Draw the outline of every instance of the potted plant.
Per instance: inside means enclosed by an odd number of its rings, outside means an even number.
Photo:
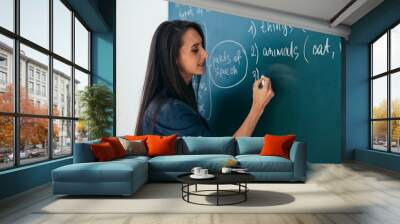
[[[80,92],[79,105],[82,109],[82,113],[81,117],[83,121],[79,122],[80,126],[85,125],[87,128],[89,141],[90,140],[96,139],[107,136],[110,136],[110,134],[107,130],[112,126],[113,104],[113,95],[109,88],[104,85],[100,84],[96,84],[87,87],[82,91]]]

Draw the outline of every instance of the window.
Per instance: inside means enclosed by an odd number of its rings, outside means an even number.
[[[6,92],[7,78],[7,56],[3,54],[0,53],[0,91],[4,92],[5,90]]]
[[[14,140],[13,142],[14,136],[14,131],[13,133],[14,128],[13,117],[11,116],[4,116],[0,114],[1,133],[4,133],[0,142],[0,169],[4,169],[11,168],[14,166]]]
[[[7,76],[6,72],[5,72],[1,70],[0,71],[0,94],[6,92],[7,90]],[[0,100],[2,100],[1,98]]]
[[[39,81],[40,81],[40,70],[37,69],[36,72],[36,80]]]
[[[80,94],[85,88],[85,87],[89,85],[89,75],[80,71],[76,70],[75,73],[75,116],[78,117],[80,116],[81,112],[81,108],[79,107],[80,99]]]
[[[89,33],[79,20],[75,18],[75,40],[76,38],[75,47],[75,60],[77,64],[86,69],[90,68],[89,67]]]
[[[72,37],[72,25],[71,21],[72,17],[72,12],[59,0],[53,0],[53,7],[54,7],[53,11],[54,19],[53,17],[54,27],[53,33],[54,37],[54,52],[71,61],[71,51],[72,45],[71,41]]]
[[[23,165],[28,164],[33,162],[37,162],[46,160],[49,158],[48,151],[48,138],[47,134],[48,130],[48,120],[43,118],[23,117],[20,120],[20,124],[19,128],[20,132],[19,140],[20,144],[19,150],[20,164]],[[36,133],[34,138],[31,137],[32,133]],[[37,101],[36,104],[40,105],[40,101]]]
[[[53,120],[53,137],[53,142],[54,148],[53,153],[53,157],[59,157],[72,154],[71,153],[72,135],[72,124],[71,120],[63,120],[55,119],[57,120]]]
[[[66,82],[67,83],[72,83],[72,71],[71,66],[69,66],[55,59],[53,61],[54,66],[53,75],[54,79],[53,90],[55,94],[54,93],[54,98],[53,102],[54,104],[58,104],[59,103],[58,99],[59,95],[59,93],[61,94],[60,99],[63,104],[64,102],[64,95],[71,95],[72,93],[70,89],[65,89]],[[66,108],[68,109],[65,111],[65,115],[63,112],[61,116],[65,116],[72,117],[72,108]],[[59,109],[55,109],[57,110],[53,110],[53,114],[58,114],[60,113]],[[67,99],[69,105],[70,104],[71,104],[72,99]],[[52,105],[55,106],[57,105]]]
[[[13,31],[13,26],[14,26],[13,22],[14,12],[14,0],[1,0],[0,3],[0,8],[2,9],[0,15],[0,26],[11,31]]]
[[[46,97],[46,86],[43,86],[42,84],[42,96]]]
[[[0,55],[0,67],[4,67],[3,68],[7,67],[7,57],[4,55]]]
[[[0,72],[0,84],[5,85],[7,82],[7,74],[5,72],[1,71]]]
[[[34,79],[34,75],[33,68],[32,66],[29,66],[29,72],[28,70],[29,79],[33,80]]]
[[[2,76],[0,82],[0,113],[5,112],[12,113],[14,110],[14,85],[12,77],[13,75],[13,66],[8,64],[12,61],[14,49],[14,44],[12,39],[0,33],[0,65],[0,76]],[[3,17],[3,12],[0,15],[0,22]],[[0,8],[3,4],[3,1],[0,1]],[[3,147],[0,141],[0,149]],[[1,159],[0,161],[0,170],[1,168]],[[12,133],[7,133],[10,135]],[[3,11],[2,7],[1,11]],[[1,22],[0,25],[1,27]],[[1,140],[1,135],[0,138]]]
[[[34,85],[32,81],[29,81],[28,84],[28,90],[29,94],[33,94],[34,92]]]
[[[53,113],[54,115],[58,115],[58,90],[56,89],[54,90],[53,99]]]
[[[371,149],[394,153],[400,153],[400,66],[400,23],[387,31],[370,44],[371,64],[370,84],[371,108],[371,114],[370,118],[371,126]]]
[[[22,36],[43,47],[47,49],[49,48],[49,13],[44,13],[49,11],[49,0],[34,0],[36,1],[28,0],[20,0],[20,32]]]
[[[36,84],[36,95],[40,95],[40,84]]]
[[[79,97],[75,88],[89,85],[91,73],[90,68],[90,32],[85,24],[77,16],[67,1],[57,0],[0,0],[0,56],[0,170],[9,169],[71,155],[73,151],[73,145],[78,135],[80,139],[87,139],[87,133],[85,124],[79,121],[79,113],[74,113],[76,101]],[[19,86],[15,89],[14,75],[19,81]],[[1,88],[4,82],[7,87]],[[16,63],[14,58],[20,58]],[[15,72],[16,65],[20,65]],[[14,21],[20,22],[14,25]],[[19,108],[18,112],[13,110]],[[14,134],[14,129],[18,130]]]

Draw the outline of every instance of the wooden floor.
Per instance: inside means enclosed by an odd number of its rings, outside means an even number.
[[[350,214],[231,214],[118,214],[34,214],[35,209],[54,200],[49,184],[7,199],[0,202],[0,223],[26,223],[30,224],[71,223],[84,223],[127,224],[131,223],[146,224],[166,223],[174,224],[185,223],[212,224],[227,223],[231,224],[244,223],[249,224],[270,223],[302,223],[306,224],[321,223],[359,223],[400,224],[400,174],[387,171],[358,163],[346,163],[342,164],[316,164],[310,165],[308,176],[308,183],[316,183],[335,193],[349,203],[354,201],[366,204],[361,213]]]

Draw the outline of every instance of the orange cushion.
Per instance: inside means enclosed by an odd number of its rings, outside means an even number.
[[[290,149],[292,145],[296,138],[296,136],[294,135],[279,136],[269,135],[265,135],[264,138],[264,144],[262,149],[260,153],[260,155],[265,156],[278,156],[283,157],[287,159],[290,159]]]
[[[122,145],[117,137],[103,137],[102,139],[101,137],[101,142],[109,142],[112,147],[117,157],[118,158],[125,157],[126,155],[126,151],[123,147],[123,145]]]
[[[97,144],[93,144],[91,145],[91,149],[97,161],[107,161],[112,160],[117,158],[115,152],[110,143],[106,142],[104,142]]]
[[[170,155],[176,155],[176,144],[177,136],[175,133],[174,135],[168,136],[148,135],[146,140],[148,148],[148,156],[155,157],[153,156]]]
[[[147,135],[139,136],[129,135],[125,135],[124,138],[130,141],[133,141],[140,140],[144,142],[146,141],[147,137]]]

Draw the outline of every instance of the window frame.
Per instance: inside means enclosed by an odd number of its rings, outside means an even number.
[[[393,121],[400,120],[400,117],[392,117],[392,113],[391,109],[392,105],[391,92],[391,83],[392,75],[394,75],[400,71],[400,67],[395,68],[391,70],[391,30],[397,26],[400,26],[400,20],[394,23],[370,42],[368,43],[369,53],[369,109],[369,150],[377,151],[394,154],[398,155],[400,152],[393,152],[392,149],[391,122]],[[386,118],[373,118],[373,82],[374,80],[382,77],[386,77],[387,94],[387,102],[386,109],[387,111]],[[376,74],[374,77],[373,70],[373,44],[386,34],[387,36],[387,64],[386,71],[382,73]],[[374,148],[373,139],[373,125],[372,125],[374,121],[386,121],[387,134],[386,143],[386,151],[381,150]]]
[[[14,108],[13,112],[4,112],[0,111],[0,116],[9,117],[13,118],[13,153],[14,157],[13,166],[0,168],[0,172],[17,168],[45,162],[52,160],[56,160],[68,157],[73,156],[75,139],[75,130],[76,122],[80,118],[75,116],[75,108],[73,107],[70,116],[59,116],[53,115],[53,99],[54,95],[53,84],[53,60],[57,60],[71,67],[71,80],[72,106],[75,102],[75,90],[74,86],[75,78],[75,69],[79,70],[87,75],[89,80],[88,86],[92,86],[92,78],[91,43],[92,31],[79,15],[72,8],[65,0],[59,0],[71,13],[70,24],[71,22],[71,58],[68,59],[54,52],[53,45],[54,40],[53,35],[54,30],[53,26],[54,22],[53,11],[53,0],[48,0],[49,6],[49,44],[48,49],[27,39],[20,35],[20,0],[13,0],[13,7],[14,13],[13,22],[14,30],[12,31],[0,26],[0,34],[13,40],[13,61],[11,73],[14,79],[14,91],[13,95]],[[48,76],[46,82],[45,93],[48,97],[48,111],[46,115],[21,113],[20,110],[20,60],[20,45],[22,44],[48,56],[49,60],[48,65]],[[48,155],[38,162],[34,162],[21,164],[20,157],[20,118],[43,118],[47,119],[48,125],[47,147]],[[71,154],[60,156],[54,156],[53,137],[53,122],[57,120],[71,121]],[[75,18],[81,23],[88,32],[88,70],[75,63]],[[36,80],[36,70],[34,67],[32,80],[28,71],[25,78],[27,83],[30,79],[34,84],[42,82],[41,76],[42,72],[39,73],[39,80]],[[31,67],[27,63],[27,71]],[[42,97],[42,94],[37,95]]]

